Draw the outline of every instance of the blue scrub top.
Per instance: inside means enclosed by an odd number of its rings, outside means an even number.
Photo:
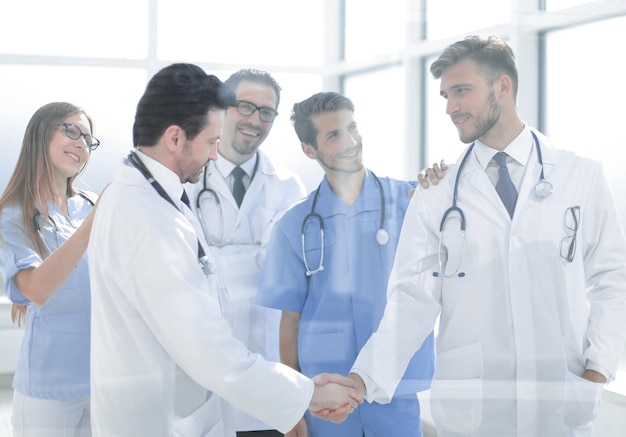
[[[310,214],[315,191],[300,203],[291,208],[275,226],[263,267],[257,299],[258,304],[282,310],[301,313],[298,348],[300,369],[305,375],[312,376],[324,372],[347,374],[363,345],[377,328],[385,309],[387,282],[393,263],[403,219],[410,199],[408,192],[416,184],[387,178],[379,178],[385,194],[385,227],[390,237],[387,245],[381,246],[376,242],[376,233],[381,225],[381,192],[372,173],[366,170],[364,188],[355,203],[349,207],[334,194],[325,177],[320,186],[315,212],[322,217],[324,225],[324,270],[309,277],[306,276],[302,251],[302,225],[306,215]],[[429,388],[434,369],[434,349],[432,333],[413,357],[395,395],[413,393]],[[307,262],[312,270],[318,267],[321,254],[320,226],[315,219],[309,219],[304,232]]]
[[[90,288],[86,253],[59,289],[40,307],[30,302],[17,287],[12,279],[19,270],[38,267],[44,260],[32,249],[30,240],[24,232],[21,205],[15,204],[4,207],[0,219],[0,272],[4,279],[6,293],[11,301],[17,304],[28,304],[24,337],[19,354],[18,362],[12,388],[25,395],[36,398],[68,400],[89,396],[90,316]],[[41,234],[50,251],[54,251],[70,237],[85,219],[93,207],[91,203],[81,196],[75,195],[68,200],[69,217],[65,217],[53,203],[48,204],[50,215],[56,224],[56,232],[53,225],[40,219]]]

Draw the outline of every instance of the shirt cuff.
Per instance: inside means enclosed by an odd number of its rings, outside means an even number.
[[[358,369],[354,368],[349,373],[354,373],[360,376],[365,386],[366,391],[365,396],[365,400],[369,403],[376,401],[383,403],[389,402],[391,400],[385,400],[377,399],[375,398],[381,394],[381,388],[375,383],[373,379],[369,377],[366,373]]]
[[[611,381],[612,380],[612,376],[610,372],[608,370],[601,366],[589,360],[587,360],[585,370],[592,370],[597,372],[603,375],[606,379],[607,383]]]

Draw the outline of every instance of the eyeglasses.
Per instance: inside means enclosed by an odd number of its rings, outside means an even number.
[[[564,218],[564,227],[567,233],[571,233],[561,240],[561,247],[560,256],[569,263],[573,262],[576,250],[576,238],[580,220],[580,206],[575,206],[566,208]]]
[[[96,149],[100,145],[100,141],[96,138],[89,134],[83,133],[78,126],[68,123],[60,122],[56,125],[65,127],[64,132],[67,137],[73,140],[78,140],[82,136],[85,144],[89,149],[91,151]]]
[[[261,120],[267,122],[271,122],[275,119],[278,114],[278,112],[271,108],[267,107],[260,107],[252,103],[247,101],[239,100],[237,103],[237,109],[240,114],[245,116],[249,116],[253,115],[255,111],[259,110],[259,116]]]

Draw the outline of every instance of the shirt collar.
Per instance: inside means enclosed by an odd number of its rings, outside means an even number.
[[[522,166],[526,165],[532,150],[533,144],[533,139],[529,128],[525,125],[521,132],[503,151],[505,152],[520,165]],[[499,151],[486,145],[480,141],[476,139],[474,150],[477,158],[483,168],[486,169],[493,157],[497,152]]]
[[[236,166],[237,165],[220,155],[218,159],[214,162],[216,167],[221,174],[224,178],[228,177]],[[251,177],[253,173],[256,162],[258,158],[258,153],[255,153],[253,156],[239,166],[246,172],[247,175]]]
[[[145,154],[141,150],[137,149],[136,152],[143,163],[153,176],[164,189],[167,194],[175,201],[181,198],[183,191],[183,186],[178,176],[171,170],[159,162]]]

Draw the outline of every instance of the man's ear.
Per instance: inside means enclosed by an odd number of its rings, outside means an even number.
[[[185,144],[186,140],[186,136],[183,129],[177,125],[170,125],[165,131],[163,135],[167,149],[173,152],[181,148]]]
[[[508,75],[504,74],[497,79],[495,84],[496,86],[496,91],[502,98],[506,95],[512,95],[513,89],[511,78]]]
[[[307,156],[311,159],[317,159],[317,153],[315,148],[311,145],[307,143],[301,142],[301,147],[305,155]]]

